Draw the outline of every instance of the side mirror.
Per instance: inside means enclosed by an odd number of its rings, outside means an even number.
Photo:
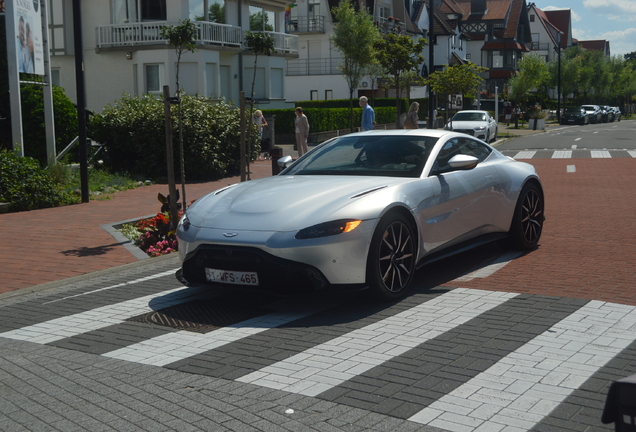
[[[277,162],[279,167],[282,169],[286,168],[293,163],[293,160],[291,156],[288,155],[280,158],[279,158]]]
[[[457,170],[468,170],[473,168],[477,166],[478,162],[477,158],[473,156],[460,154],[454,156],[450,159],[448,163],[451,168]]]

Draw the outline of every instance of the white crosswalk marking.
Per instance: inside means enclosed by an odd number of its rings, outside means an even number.
[[[611,155],[609,151],[603,150],[592,150],[591,153],[591,158],[611,158]]]
[[[536,152],[537,151],[520,151],[512,158],[515,159],[531,159],[535,156]]]
[[[496,431],[519,432],[528,430],[547,415],[593,374],[632,342],[636,331],[636,307],[593,301],[501,360],[487,370],[411,417],[412,421],[457,432],[482,431]]]
[[[304,309],[296,309],[294,313],[273,313],[251,319],[204,334],[200,334],[187,331],[180,331],[163,335],[104,354],[103,356],[155,366],[163,366],[225,345],[293,321],[318,312],[334,305],[332,304],[324,304],[318,307],[311,307]]]
[[[348,380],[376,366],[456,327],[518,295],[514,293],[494,292],[459,288],[391,317],[346,334],[267,367],[237,379],[239,381],[310,396],[315,396]]]
[[[0,337],[43,344],[49,343],[120,323],[131,317],[180,303],[193,294],[188,294],[188,288],[180,287],[154,294],[141,297],[135,299],[101,307],[72,315],[51,320],[7,332],[0,333]],[[185,291],[180,295],[169,296],[163,299],[161,297],[181,290]],[[153,308],[149,308],[149,302],[154,300]]]
[[[552,158],[556,159],[559,158],[571,158],[572,156],[572,151],[570,150],[566,150],[562,151],[555,151],[552,156]]]

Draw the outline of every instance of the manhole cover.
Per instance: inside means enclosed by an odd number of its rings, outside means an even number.
[[[212,300],[195,300],[127,319],[130,321],[154,324],[182,330],[205,333],[267,313],[268,312],[251,304],[232,302],[216,299]]]

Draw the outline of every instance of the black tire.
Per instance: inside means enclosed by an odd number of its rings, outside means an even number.
[[[372,239],[369,251],[367,265],[367,282],[375,297],[385,300],[396,300],[403,296],[407,290],[414,276],[416,259],[416,240],[410,223],[406,217],[397,213],[383,217],[378,225]]]
[[[522,250],[530,250],[536,248],[540,239],[545,218],[544,211],[544,198],[540,187],[533,183],[529,183],[524,186],[519,196],[516,206],[508,238],[510,247]]]

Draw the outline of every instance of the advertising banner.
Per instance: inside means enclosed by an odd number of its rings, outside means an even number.
[[[14,0],[14,14],[16,34],[16,44],[18,68],[19,72],[44,75],[44,60],[40,0]]]

